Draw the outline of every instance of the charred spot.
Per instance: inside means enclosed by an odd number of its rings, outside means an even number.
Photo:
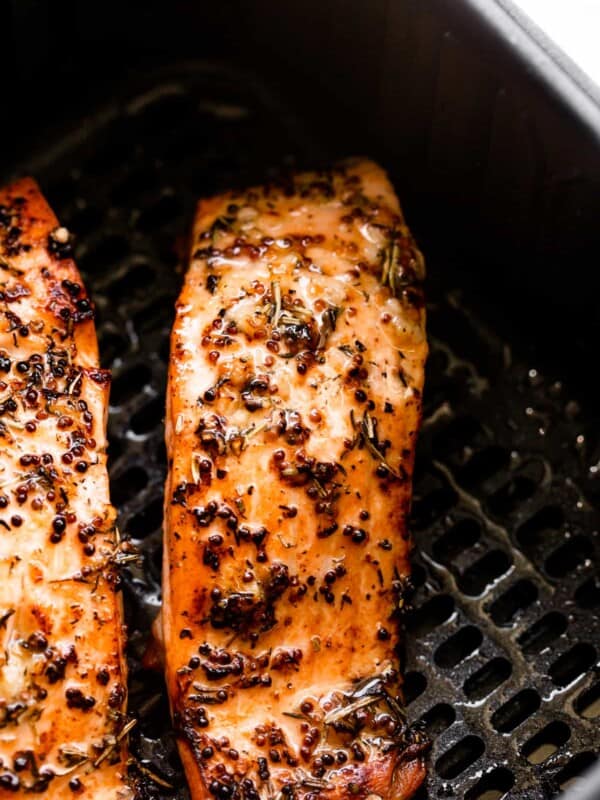
[[[19,226],[15,225],[11,225],[8,229],[5,239],[5,243],[8,249],[15,246],[22,234],[22,230]]]
[[[411,600],[414,593],[414,586],[410,576],[407,575],[401,576],[397,572],[392,584],[392,591],[394,599],[394,608],[393,617],[402,617],[411,610]]]
[[[344,466],[335,462],[318,462],[313,458],[300,455],[295,462],[288,462],[278,457],[279,451],[274,454],[275,465],[281,479],[290,485],[296,487],[305,486],[308,497],[315,502],[315,509],[318,514],[322,514],[332,517],[336,515],[336,502],[338,498],[341,484],[334,480],[339,471],[345,474]]]
[[[251,378],[244,386],[241,392],[241,398],[246,408],[252,412],[269,405],[268,399],[264,396],[268,394],[270,386],[269,377],[265,375],[258,375]]]
[[[29,769],[33,769],[37,770],[37,766],[35,764],[35,753],[31,750],[17,750],[13,757],[13,769],[17,772],[22,772]]]
[[[35,652],[42,652],[46,650],[48,643],[46,636],[44,635],[42,631],[37,631],[29,635],[27,642],[27,648]]]
[[[211,568],[215,572],[219,571],[220,565],[220,558],[218,553],[209,545],[205,545],[203,552],[203,564]]]
[[[343,527],[343,535],[350,538],[353,542],[357,544],[361,544],[368,540],[368,533],[364,529],[348,524]]]
[[[126,695],[126,691],[125,687],[121,684],[116,684],[114,688],[110,692],[108,700],[108,704],[110,708],[115,709],[120,708],[123,704],[125,700]]]
[[[72,709],[79,709],[85,711],[89,711],[96,703],[95,697],[84,695],[80,689],[74,687],[70,687],[65,691],[65,695],[67,702],[67,706]]]
[[[254,593],[250,592],[232,592],[231,594],[221,597],[213,602],[209,615],[211,624],[215,629],[229,628],[236,631],[246,630],[252,626],[264,612],[266,604],[264,600]]]
[[[79,323],[88,320],[94,319],[95,315],[94,307],[90,300],[86,298],[75,300],[75,310],[71,315],[74,322]]]
[[[215,413],[201,418],[195,433],[199,440],[201,447],[210,454],[213,458],[219,455],[223,455],[227,450],[226,427],[226,420]]]
[[[338,530],[339,526],[338,523],[333,523],[328,526],[317,531],[317,537],[322,539],[327,538],[334,534]]]
[[[192,513],[200,527],[208,527],[213,521],[217,515],[218,507],[216,501],[211,501],[205,506],[200,506],[193,509]]]
[[[74,237],[64,228],[57,228],[49,234],[47,242],[47,248],[49,253],[60,259],[70,258],[73,254]]]
[[[9,333],[17,329],[22,329],[23,325],[21,318],[16,314],[8,309],[4,310],[4,315],[8,322],[10,323],[9,328]]]
[[[100,685],[105,686],[109,683],[110,676],[109,672],[107,668],[103,667],[104,668],[99,669],[96,675],[96,680]]]
[[[180,505],[185,507],[187,498],[190,495],[195,491],[196,487],[194,483],[181,482],[174,490],[171,501],[173,505]]]
[[[208,659],[202,662],[201,666],[208,680],[213,681],[222,679],[229,676],[241,676],[244,670],[244,662],[243,657],[239,654],[232,655],[228,652],[224,650],[212,650]]]
[[[309,458],[302,461],[298,461],[291,463],[284,461],[278,464],[280,475],[283,480],[293,486],[302,486],[307,484],[311,481],[319,480],[319,475],[321,475],[321,481],[326,482],[325,474],[335,474],[336,467],[332,464],[333,469],[333,473],[327,468],[324,462],[317,463],[314,458]]]
[[[263,526],[259,526],[254,529],[247,525],[241,525],[238,529],[238,539],[241,541],[252,542],[258,549],[262,546],[266,539],[269,533],[267,528]]]
[[[1,728],[9,724],[17,724],[21,716],[27,709],[27,706],[24,702],[18,701],[7,704],[0,709],[0,728]]]
[[[278,435],[283,436],[286,442],[291,445],[301,444],[309,438],[311,433],[310,429],[303,424],[301,414],[294,410],[287,409],[278,411],[274,423],[274,429]]]
[[[401,297],[410,305],[417,309],[422,309],[425,304],[424,292],[420,286],[414,285],[402,290],[402,294]]]
[[[64,679],[67,665],[67,659],[50,648],[46,653],[48,660],[44,673],[49,683],[54,684],[63,679]]]
[[[243,675],[237,684],[238,688],[243,689],[253,688],[257,686],[261,686],[268,687],[272,685],[272,681],[271,676],[267,673],[263,674],[255,674]]]
[[[313,474],[316,480],[323,484],[331,481],[338,471],[338,465],[332,462],[317,462],[314,468]]]
[[[335,193],[333,183],[331,180],[323,179],[315,179],[300,191],[300,196],[304,198],[321,199],[321,198],[330,199],[334,197]]]
[[[280,562],[275,562],[269,569],[269,576],[265,586],[265,590],[267,601],[272,602],[280,597],[290,585],[289,569],[286,565]]]
[[[4,291],[4,298],[7,303],[11,303],[19,300],[30,295],[30,290],[22,284],[18,283],[10,287],[7,287]]]
[[[53,376],[57,378],[66,376],[65,375],[70,364],[69,355],[65,349],[55,349],[53,346],[47,350],[46,357],[49,369]]]
[[[260,590],[253,592],[234,592],[226,593],[221,590],[214,592],[209,618],[212,626],[217,629],[222,629],[226,628],[244,633],[269,631],[276,623],[275,610],[275,602],[287,589],[290,585],[289,568],[284,564],[277,562],[269,567],[266,579],[259,581]]]
[[[111,379],[111,374],[109,370],[97,369],[93,369],[88,372],[88,376],[95,382],[101,385],[106,385],[110,383]]]
[[[215,385],[205,390],[201,398],[199,398],[201,404],[205,403],[210,404],[214,402],[219,396],[220,388],[231,381],[228,377],[223,377],[218,380]]]
[[[214,294],[220,280],[220,276],[213,274],[209,274],[206,280],[206,288],[210,294]]]
[[[236,217],[229,215],[222,215],[217,217],[209,230],[210,237],[214,237],[215,234],[219,232],[229,232],[232,230],[232,226],[235,221]]]
[[[268,781],[270,777],[270,773],[268,768],[267,759],[263,757],[259,757],[257,760],[258,768],[258,774],[260,779],[264,781]]]
[[[82,291],[82,286],[79,284],[66,279],[61,282],[61,285],[70,296],[74,299],[78,298]]]
[[[297,354],[304,350],[312,350],[316,349],[319,337],[313,322],[296,322],[290,324],[282,325],[282,339],[290,353]]]
[[[5,205],[0,205],[0,227],[4,228],[8,228],[11,224],[13,212],[10,208]]]
[[[174,711],[173,718],[174,727],[176,734],[182,736],[189,744],[193,753],[197,763],[201,763],[202,759],[202,751],[207,743],[207,738],[196,730],[197,727],[205,728],[209,725],[204,708],[199,709],[186,705],[183,709]]]
[[[303,654],[301,650],[297,648],[282,649],[277,651],[273,656],[271,660],[271,669],[283,671],[290,670],[297,671],[301,660],[302,660]]]

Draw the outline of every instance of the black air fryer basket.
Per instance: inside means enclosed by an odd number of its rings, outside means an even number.
[[[37,177],[59,217],[78,237],[77,260],[97,305],[101,359],[114,373],[109,424],[112,494],[123,534],[139,545],[144,565],[126,572],[124,589],[130,634],[130,705],[138,720],[131,746],[149,798],[188,797],[170,726],[162,678],[142,669],[141,658],[160,599],[162,488],[166,468],[162,426],[169,329],[182,274],[180,256],[197,197],[275,176],[284,169],[320,165],[347,154],[370,154],[389,169],[428,262],[430,360],[414,490],[414,609],[406,625],[406,697],[410,719],[432,737],[429,776],[420,798],[544,800],[570,787],[581,798],[600,798],[600,776],[575,781],[593,765],[600,750],[600,585],[599,564],[600,438],[597,365],[600,228],[600,113],[596,89],[505,2],[490,0],[312,0],[303,3],[230,0],[209,8],[200,3],[57,3],[17,0],[0,8],[5,53],[0,168],[4,180],[27,172]]]

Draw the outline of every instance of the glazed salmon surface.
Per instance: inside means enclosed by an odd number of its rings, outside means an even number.
[[[92,307],[72,259],[70,233],[60,226],[34,181],[25,178],[0,192],[0,797],[29,796],[115,800],[134,796],[125,782],[126,686],[122,621],[115,568],[118,556],[114,511],[109,502],[105,429],[110,377],[99,365]]]
[[[402,701],[398,654],[400,616],[409,573],[410,538],[407,530],[415,441],[419,425],[426,344],[422,295],[423,260],[404,222],[397,199],[383,171],[370,161],[349,161],[327,172],[300,174],[281,184],[226,194],[200,203],[194,226],[191,263],[178,304],[171,346],[166,433],[170,469],[166,488],[163,628],[169,693],[183,761],[193,797],[248,800],[298,798],[409,798],[424,779],[424,741],[407,725]]]

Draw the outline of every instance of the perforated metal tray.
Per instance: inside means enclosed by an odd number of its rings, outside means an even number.
[[[481,318],[481,310],[464,304],[438,246],[429,265],[429,326],[431,342],[424,417],[414,488],[414,611],[407,621],[406,690],[410,718],[425,727],[433,741],[425,798],[551,798],[595,760],[600,746],[600,679],[597,672],[600,647],[597,501],[600,497],[600,457],[597,421],[581,408],[567,385],[549,379],[513,354],[515,342],[500,341]],[[119,92],[67,135],[62,133],[18,169],[36,175],[61,219],[78,237],[77,258],[96,303],[102,362],[114,372],[109,423],[111,486],[123,533],[137,543],[144,557],[143,568],[127,572],[124,591],[130,635],[130,705],[139,722],[131,737],[137,765],[160,779],[158,784],[148,778],[144,793],[147,798],[187,797],[171,729],[162,678],[141,668],[141,659],[160,598],[162,486],[166,470],[162,420],[169,331],[181,276],[179,257],[197,197],[262,179],[284,167],[310,165],[345,153],[322,152],[315,134],[248,78],[216,66],[193,64],[160,71]],[[419,230],[427,231],[427,220],[417,220]]]

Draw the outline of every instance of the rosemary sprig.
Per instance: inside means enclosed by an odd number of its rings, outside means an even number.
[[[112,738],[112,740],[98,757],[92,764],[95,769],[112,753],[123,739],[133,728],[137,723],[137,719],[132,719],[127,722],[118,735]]]
[[[349,704],[338,707],[327,713],[323,720],[326,725],[343,723],[347,718],[357,711],[383,701],[386,703],[399,724],[404,726],[406,722],[406,714],[404,710],[392,695],[385,689],[385,683],[393,676],[393,671],[390,667],[379,674],[367,678],[359,683],[351,694],[346,696]]]
[[[329,725],[334,724],[346,718],[355,712],[378,702],[382,699],[379,695],[367,695],[345,706],[339,707],[327,713],[323,719],[324,724]]]

